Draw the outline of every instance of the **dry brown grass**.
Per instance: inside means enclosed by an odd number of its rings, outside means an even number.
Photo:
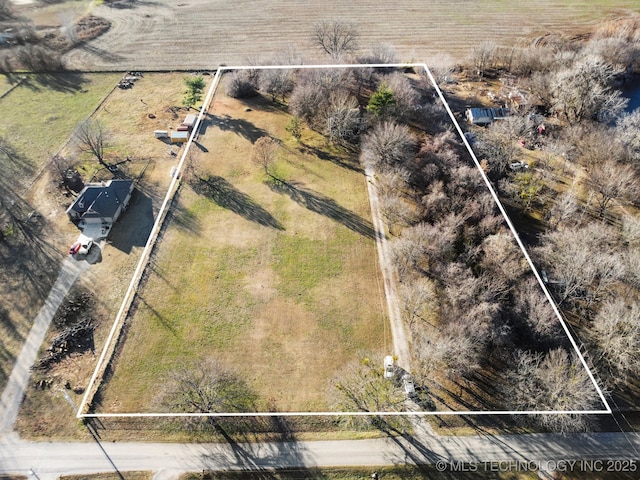
[[[197,177],[217,182],[211,191],[203,182],[195,180],[196,192],[184,184],[171,223],[164,233],[123,347],[111,378],[102,391],[100,411],[151,411],[160,408],[157,403],[158,388],[177,364],[190,364],[208,356],[218,357],[240,372],[262,399],[259,408],[286,411],[323,411],[329,408],[324,394],[337,370],[366,350],[382,358],[385,346],[390,347],[373,238],[356,230],[370,226],[370,212],[363,174],[339,164],[350,160],[350,154],[328,147],[317,133],[306,131],[303,140],[307,147],[298,146],[283,129],[291,119],[280,107],[260,98],[244,104],[218,93],[214,100],[204,134],[199,138],[192,161]],[[252,142],[262,135],[274,136],[284,144],[272,174],[287,183],[287,189],[249,161]],[[322,160],[310,152],[317,147],[334,156],[334,162]],[[295,195],[306,196],[307,204]]]
[[[130,156],[132,161],[121,165],[128,173],[138,179],[135,193],[128,210],[115,226],[99,262],[92,266],[79,281],[82,286],[95,293],[96,305],[92,313],[99,325],[95,332],[95,345],[99,354],[121,302],[170,180],[169,172],[177,157],[169,155],[169,146],[153,136],[153,129],[173,126],[175,119],[169,107],[177,107],[182,116],[185,112],[179,108],[183,86],[183,74],[146,75],[130,90],[115,89],[96,112],[95,118],[102,122],[110,133],[113,146],[109,151],[109,161]],[[60,390],[68,382],[80,393],[68,392],[76,405],[80,404],[82,393],[93,371],[97,357],[88,352],[68,359],[49,373],[37,376],[53,381],[49,389],[41,390],[33,387],[28,390],[17,427],[24,435],[32,437],[49,437],[54,434],[59,437],[72,438],[86,434],[75,420],[73,412]],[[67,220],[63,207],[53,203],[50,197],[53,186],[51,178],[43,177],[31,193],[53,208],[59,208],[57,225],[63,233],[59,247],[61,259],[66,253],[65,248],[78,235],[78,229]],[[104,172],[99,169],[96,161],[86,158],[82,167],[83,176],[87,181],[97,173],[98,178],[103,178]],[[147,113],[155,113],[156,119],[150,119]],[[69,148],[64,154],[71,155],[73,150]],[[55,332],[50,332],[46,344]]]

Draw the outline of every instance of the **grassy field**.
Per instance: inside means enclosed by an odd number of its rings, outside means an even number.
[[[111,379],[102,391],[102,410],[118,412],[153,411],[158,388],[178,365],[197,363],[208,357],[217,358],[241,373],[261,399],[260,408],[287,411],[322,411],[327,409],[326,392],[332,377],[366,350],[381,359],[391,346],[383,300],[364,175],[355,168],[349,154],[329,148],[320,136],[307,130],[299,145],[283,129],[291,117],[269,102],[261,99],[244,104],[217,93],[204,135],[200,138],[192,161],[199,179],[182,186],[172,218],[154,258],[146,285],[139,295],[139,304]],[[253,140],[268,134],[283,142],[271,177],[249,161]],[[314,152],[322,150],[325,161]]]
[[[22,162],[23,171],[16,172],[15,180],[27,183],[38,170],[62,147],[73,131],[78,123],[86,119],[115,86],[121,74],[95,74],[69,73],[53,75],[32,75],[20,76],[21,83],[0,100],[0,109],[3,113],[0,119],[0,136],[8,140]],[[7,172],[6,166],[2,169]]]
[[[0,184],[0,194],[4,202],[12,202],[22,195],[27,208],[38,211],[42,216],[41,222],[47,232],[46,237],[39,238],[38,243],[13,251],[2,249],[0,275],[0,297],[3,303],[0,312],[0,390],[4,385],[15,357],[22,347],[22,343],[56,275],[57,264],[63,257],[64,252],[58,250],[57,238],[64,229],[57,221],[66,217],[49,179],[23,196],[25,189],[35,180],[35,176],[58,150],[66,143],[77,123],[88,117],[117,81],[118,76],[111,74],[64,74],[56,76],[31,75],[11,78],[0,76],[0,91],[7,93],[0,100],[0,136],[9,148],[11,155],[0,155],[0,164],[3,174]]]
[[[94,336],[96,347],[101,349],[119,307],[170,181],[169,172],[177,157],[169,154],[169,146],[153,136],[153,129],[173,127],[187,111],[181,107],[184,73],[172,74],[146,75],[130,90],[115,89],[104,101],[100,100],[93,108],[99,107],[94,115],[110,133],[111,147],[108,151],[108,161],[129,156],[132,160],[120,166],[137,180],[135,192],[127,211],[114,227],[108,243],[101,253],[102,258],[83,275],[78,285],[94,293],[95,307],[90,313],[97,326]],[[96,356],[88,353],[68,358],[50,372],[33,376],[50,379],[53,383],[50,389],[31,388],[27,392],[18,426],[24,435],[41,438],[54,435],[71,438],[87,434],[81,430],[59,388],[68,382],[81,393],[68,392],[76,403],[80,403],[82,391],[95,367]],[[57,194],[52,180],[44,175],[32,189],[33,195],[38,195],[56,214],[55,227],[61,230],[64,243],[55,253],[61,261],[67,253],[66,246],[77,237],[79,231],[68,220],[64,212],[66,197]],[[28,332],[33,316],[19,304],[28,305],[33,301],[24,297],[11,299],[17,303],[12,310],[25,316],[21,332]],[[83,179],[88,182],[97,171],[98,178],[104,178],[95,160],[84,158],[80,169]],[[52,328],[44,348],[57,332]]]

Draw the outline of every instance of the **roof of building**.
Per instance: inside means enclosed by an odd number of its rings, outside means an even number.
[[[133,188],[133,180],[121,180],[115,179],[107,182],[87,184],[67,211],[74,211],[84,218],[95,217],[113,217],[121,205],[126,202]]]
[[[497,118],[503,118],[507,116],[508,112],[507,108],[469,108],[467,112],[468,117],[470,121],[480,120],[479,119],[491,121]]]

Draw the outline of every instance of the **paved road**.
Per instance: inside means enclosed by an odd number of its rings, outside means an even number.
[[[89,268],[89,263],[83,260],[78,261],[69,256],[63,262],[59,275],[50,292],[48,297],[35,320],[23,347],[17,359],[4,391],[0,398],[0,435],[7,432],[11,431],[16,420],[18,413],[30,375],[30,369],[33,365],[53,317],[68,292],[80,274]]]
[[[9,435],[0,441],[0,474],[19,473],[24,474],[32,468],[41,480],[53,479],[63,474],[77,474],[101,471],[120,471],[145,470],[157,472],[159,478],[168,479],[187,471],[239,469],[260,470],[284,467],[312,468],[326,466],[372,466],[460,461],[479,462],[530,462],[544,466],[559,461],[601,459],[640,459],[640,434],[602,433],[565,436],[546,434],[491,436],[400,438],[346,441],[286,442],[239,444],[74,443],[23,442]]]

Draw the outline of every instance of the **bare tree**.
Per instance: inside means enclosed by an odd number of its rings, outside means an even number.
[[[300,71],[296,78],[294,89],[289,98],[289,107],[292,113],[305,121],[314,128],[323,129],[326,127],[326,119],[323,115],[326,111],[332,92],[339,90],[348,90],[349,74],[341,69],[311,69]]]
[[[347,54],[351,54],[355,52],[357,48],[358,31],[355,25],[337,20],[332,21],[324,20],[314,25],[312,39],[314,44],[319,47],[335,61],[342,59]]]
[[[255,96],[257,93],[257,86],[256,79],[251,74],[250,70],[236,70],[225,75],[225,81],[226,93],[233,98],[249,98]]]
[[[585,370],[575,354],[571,355],[559,347],[545,355],[541,353],[520,352],[516,355],[514,368],[505,381],[505,396],[511,409],[523,411],[576,411],[592,409],[598,402],[598,395]],[[584,429],[586,420],[584,415],[558,414],[554,415],[537,415],[537,420],[543,426],[563,433]]]
[[[528,270],[527,264],[525,262],[522,253],[516,244],[512,235],[505,230],[501,230],[495,234],[485,237],[480,247],[482,254],[479,265],[491,275],[494,275],[507,280],[513,284]]]
[[[272,100],[275,101],[279,96],[284,101],[286,97],[293,89],[293,75],[294,73],[292,69],[266,69],[261,71],[259,78],[259,88],[271,96]]]
[[[626,248],[624,255],[625,275],[624,279],[626,283],[636,289],[640,289],[640,248],[636,246]]]
[[[74,167],[70,159],[59,154],[51,156],[51,166],[56,176],[60,183],[65,189],[77,192],[81,191],[84,186],[84,182],[82,180],[78,171]]]
[[[372,46],[370,52],[364,55],[358,57],[358,63],[365,64],[390,64],[399,63],[397,51],[393,45],[386,43],[378,42]]]
[[[622,235],[623,239],[627,245],[634,247],[640,247],[640,217],[632,214],[626,214],[622,216]]]
[[[552,288],[560,303],[569,300],[583,299],[591,303],[598,299],[599,295],[611,288],[624,274],[624,265],[618,253],[617,234],[608,226],[602,223],[593,222],[582,227],[570,228],[565,228],[549,232],[542,236],[542,246],[535,250],[540,256],[544,265],[548,270]]]
[[[361,360],[347,366],[331,383],[329,394],[333,406],[337,411],[356,412],[396,412],[402,410],[405,397],[401,389],[396,383],[384,378],[381,358],[379,364],[370,357],[366,356]],[[390,427],[389,421],[374,415],[362,417],[350,417],[349,421],[356,423],[361,423],[385,430]],[[402,420],[394,416],[394,422],[400,420],[400,423],[394,423],[395,428],[406,426]]]
[[[289,99],[289,107],[291,112],[298,117],[302,119],[313,127],[319,114],[327,100],[328,94],[320,88],[310,82],[298,81]]]
[[[483,339],[473,333],[471,328],[460,322],[454,322],[440,329],[427,328],[418,333],[414,334],[414,340],[416,355],[416,364],[414,368],[414,375],[417,380],[424,382],[433,381],[434,375],[444,373],[449,379],[458,379],[468,375],[480,367],[485,343]]]
[[[487,68],[490,68],[493,64],[497,47],[496,43],[489,41],[485,41],[473,47],[472,54],[472,61],[477,75],[483,77]]]
[[[453,259],[456,241],[463,223],[463,218],[455,214],[449,214],[434,224],[423,222],[403,229],[401,236],[391,244],[395,261],[402,279],[412,271],[423,273],[430,271],[438,265],[443,264]]]
[[[631,112],[624,115],[619,119],[616,128],[616,138],[618,138],[626,150],[628,158],[633,162],[637,164],[640,162],[640,109],[636,109]]]
[[[584,119],[590,119],[608,122],[621,114],[627,103],[620,91],[611,88],[612,82],[620,72],[594,55],[588,55],[559,71],[553,77],[550,84],[551,98],[551,106],[554,111],[569,121],[574,122]]]
[[[374,167],[381,165],[388,166],[402,166],[411,160],[415,152],[415,141],[407,126],[398,124],[394,122],[385,121],[378,124],[364,137],[362,147],[362,160],[365,164]]]
[[[248,386],[241,376],[220,362],[210,359],[206,359],[198,364],[179,368],[172,373],[163,384],[158,401],[172,412],[188,413],[245,412],[256,411],[257,396]],[[215,417],[194,417],[193,422],[197,425],[204,428],[217,427]]]
[[[401,284],[399,290],[399,295],[401,302],[403,316],[410,328],[413,328],[415,323],[419,321],[433,321],[437,318],[438,306],[438,299],[436,289],[434,282],[426,277],[420,277],[414,281]]]
[[[397,193],[389,193],[385,194],[381,194],[380,197],[381,210],[389,226],[390,231],[393,233],[397,227],[401,228],[413,223],[416,219],[415,211],[410,204]]]
[[[579,210],[578,198],[574,187],[572,189],[560,195],[551,207],[546,216],[547,223],[553,228],[556,228],[560,226],[566,226],[576,223],[576,215]]]
[[[618,139],[614,130],[602,125],[595,124],[587,122],[582,122],[581,124],[575,125],[565,130],[565,138],[571,142],[575,152],[578,161],[589,171],[598,165],[609,159],[613,159],[624,158],[625,154],[624,146]]]
[[[105,152],[108,147],[108,134],[102,123],[96,120],[89,119],[79,124],[74,135],[76,144],[81,151],[93,155],[101,165],[106,167],[110,166],[105,161]]]
[[[251,156],[251,161],[264,169],[265,174],[270,175],[270,168],[277,158],[277,154],[279,147],[277,142],[270,137],[263,136],[257,139],[253,146]]]
[[[331,140],[336,143],[349,142],[358,136],[360,132],[365,126],[358,107],[358,103],[355,97],[350,94],[347,90],[341,89],[330,92],[329,100],[321,114],[324,118],[326,123],[325,130]]]
[[[552,346],[562,335],[560,323],[553,310],[549,302],[542,292],[541,288],[533,278],[530,278],[525,281],[520,283],[515,293],[514,306],[514,313],[518,320],[527,330],[526,336],[531,335],[534,341],[546,347]]]
[[[613,201],[619,201],[624,199],[633,198],[635,199],[640,191],[640,181],[634,168],[627,164],[622,164],[612,159],[608,159],[603,162],[595,166],[588,180],[589,187],[595,192],[599,211],[599,215],[602,219]]]
[[[406,118],[415,111],[420,96],[411,83],[407,76],[399,72],[394,72],[387,76],[385,80],[387,86],[393,93],[394,104],[391,109],[392,114],[401,118]]]
[[[503,131],[497,122],[482,132],[476,144],[476,147],[482,156],[487,162],[491,172],[501,175],[508,171],[509,165],[517,159],[520,152],[514,141],[513,137]]]
[[[444,53],[437,54],[428,61],[429,67],[433,76],[437,83],[445,83],[452,80],[451,76],[456,66],[456,60],[448,54]],[[426,77],[422,78],[426,81]]]
[[[449,211],[448,207],[450,201],[442,180],[438,180],[433,182],[429,185],[429,189],[421,199],[421,204],[423,208],[422,214],[425,220],[434,221],[446,212]]]
[[[258,83],[260,89],[269,94],[274,101],[279,97],[284,101],[286,96],[293,90],[295,69],[265,69],[260,71]],[[274,55],[269,63],[272,65],[298,65],[302,63],[302,58],[292,46]]]
[[[631,376],[635,376],[640,370],[640,327],[640,305],[636,302],[629,306],[622,298],[615,298],[604,303],[595,317],[591,328],[593,341],[599,350],[599,361],[603,363],[609,372],[609,378],[612,383],[624,383]]]

